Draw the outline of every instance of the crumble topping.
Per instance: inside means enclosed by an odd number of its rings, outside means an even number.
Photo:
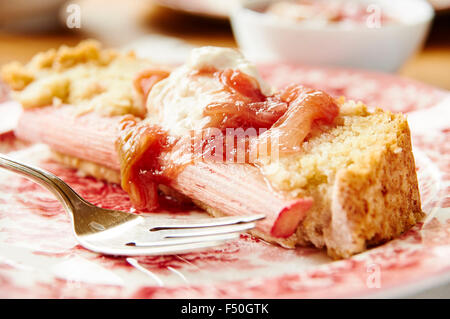
[[[99,43],[92,40],[87,40],[74,47],[63,46],[56,50],[54,49],[38,54],[28,63],[24,65],[17,62],[10,63],[2,68],[2,77],[10,86],[16,99],[26,108],[32,108],[53,105],[68,104],[73,105],[78,113],[83,113],[91,111],[95,111],[107,116],[127,114],[133,114],[139,116],[144,116],[146,111],[143,98],[133,85],[133,81],[139,72],[156,66],[149,61],[137,58],[132,52],[124,54],[111,50],[102,49]]]

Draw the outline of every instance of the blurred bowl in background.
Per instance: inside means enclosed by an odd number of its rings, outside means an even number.
[[[390,19],[389,23],[382,23],[380,27],[375,27],[366,23],[310,23],[306,20],[299,21],[270,14],[264,10],[275,1],[256,1],[245,1],[233,9],[231,16],[231,21],[234,35],[244,55],[251,60],[259,62],[281,62],[336,66],[377,70],[390,72],[398,70],[410,56],[420,49],[426,38],[434,13],[433,9],[426,0],[361,0],[356,3],[367,8],[380,8],[382,14]]]

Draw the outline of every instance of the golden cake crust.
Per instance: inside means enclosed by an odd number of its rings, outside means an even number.
[[[104,180],[108,182],[113,183],[120,184],[121,179],[120,172],[104,166],[88,161],[68,155],[56,151],[52,151],[52,157],[57,161],[69,167],[79,169],[80,173],[97,178],[97,179]]]
[[[424,216],[421,207],[418,185],[411,145],[410,132],[406,120],[401,125],[396,149],[387,147],[374,164],[372,168],[368,170],[349,169],[338,173],[332,189],[330,225],[325,228],[324,235],[325,244],[328,250],[328,254],[334,257],[348,257],[356,253],[364,251],[367,247],[387,241],[398,236],[421,220]]]

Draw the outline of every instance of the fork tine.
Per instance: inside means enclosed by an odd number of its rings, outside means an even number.
[[[195,236],[183,238],[164,239],[159,241],[151,241],[147,242],[143,241],[137,241],[133,243],[134,245],[129,246],[144,247],[167,247],[181,245],[199,243],[206,242],[204,243],[213,242],[217,242],[226,241],[239,238],[240,234],[235,232],[233,233],[221,234],[217,235],[201,236]]]
[[[23,164],[10,159],[0,153],[0,166],[25,176],[46,187],[54,193],[62,203],[65,209],[71,217],[71,221],[76,238],[82,246],[92,251],[109,255],[137,256],[142,255],[158,255],[179,254],[199,249],[221,245],[230,240],[239,238],[239,232],[255,227],[254,221],[264,218],[265,215],[241,216],[204,220],[191,224],[185,220],[164,226],[154,227],[154,218],[145,218],[134,214],[118,211],[103,209],[87,202],[68,185],[56,176],[41,169]],[[159,233],[150,234],[149,230],[157,230],[159,229],[181,229],[182,234],[177,235],[170,233],[164,237]],[[209,228],[199,232],[199,228],[212,226],[216,228],[214,232]],[[134,242],[132,238],[145,238],[145,241]],[[215,226],[224,226],[234,224],[241,224],[219,229]],[[128,242],[133,242],[133,247],[124,244]],[[193,232],[187,232],[190,227]]]
[[[246,223],[255,221],[260,220],[265,218],[265,215],[259,214],[260,215],[242,216],[225,217],[217,218],[212,218],[199,222],[191,222],[187,223],[184,221],[180,222],[179,220],[173,222],[175,223],[162,224],[151,228],[150,231],[167,230],[171,229],[192,228],[210,227],[219,226],[229,225],[241,223]]]
[[[198,236],[216,235],[221,234],[238,232],[242,232],[253,228],[256,226],[255,223],[242,223],[238,224],[221,226],[207,227],[184,229],[161,230],[161,235],[165,238],[178,238]]]
[[[147,246],[130,247],[124,246],[121,248],[107,249],[106,251],[103,246],[99,247],[98,245],[92,244],[88,242],[82,242],[83,246],[95,252],[101,253],[109,255],[120,256],[140,256],[181,254],[189,252],[196,251],[202,249],[216,247],[225,244],[228,240],[220,240],[218,241],[214,241],[198,242],[174,245],[154,246],[153,247]]]

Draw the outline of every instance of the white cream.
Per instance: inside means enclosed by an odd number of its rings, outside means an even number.
[[[193,71],[201,70],[207,68],[214,68],[218,70],[231,69],[237,69],[254,78],[258,83],[263,94],[272,95],[272,90],[261,78],[255,66],[251,64],[237,51],[229,48],[209,47],[194,48],[186,64],[174,70],[169,77],[156,84],[151,91],[147,100],[148,120],[153,123],[160,125],[174,135],[186,134],[191,130],[197,130],[202,128],[210,121],[209,117],[203,115],[203,111],[208,104],[219,101],[226,96],[221,90],[222,86],[217,79],[209,75],[198,75],[192,78]]]
[[[189,68],[198,70],[209,67],[213,67],[219,70],[230,69],[237,69],[254,78],[258,83],[263,94],[267,96],[272,94],[272,89],[261,77],[255,65],[251,63],[237,50],[229,48],[207,46],[196,49],[193,49],[189,58],[186,64]]]

